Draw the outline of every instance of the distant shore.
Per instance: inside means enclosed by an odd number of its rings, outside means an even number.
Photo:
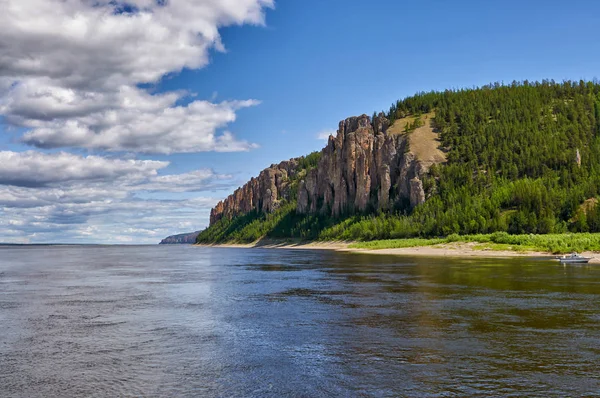
[[[447,243],[436,245],[416,246],[412,247],[373,249],[356,247],[352,247],[356,242],[286,242],[269,241],[267,242],[259,242],[247,244],[214,244],[208,245],[202,244],[196,246],[205,247],[244,248],[284,249],[301,250],[330,250],[344,252],[384,255],[418,256],[435,257],[457,257],[508,258],[512,257],[553,258],[558,256],[549,252],[528,250],[498,250],[486,248],[482,248],[481,245],[471,242],[463,242]],[[600,252],[582,252],[582,256],[591,257],[590,263],[600,263]]]

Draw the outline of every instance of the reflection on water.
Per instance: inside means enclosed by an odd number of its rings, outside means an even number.
[[[204,248],[181,246],[132,247],[0,247],[0,396],[31,397],[60,396],[274,396],[464,396],[481,395],[512,396],[600,396],[600,266],[568,266],[529,260],[453,260],[445,258],[406,258],[310,251]]]

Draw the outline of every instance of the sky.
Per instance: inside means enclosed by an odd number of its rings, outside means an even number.
[[[517,80],[589,80],[600,77],[600,2],[594,0],[552,1],[327,0],[0,0],[0,235],[0,243],[93,243],[154,244],[169,235],[206,228],[211,207],[270,164],[320,150],[343,118],[387,109],[392,102],[420,91],[468,87]]]

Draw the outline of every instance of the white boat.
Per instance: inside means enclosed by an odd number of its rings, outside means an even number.
[[[587,263],[592,259],[589,257],[584,257],[580,255],[577,253],[572,253],[572,254],[559,257],[558,258],[559,262],[564,264],[571,263]]]

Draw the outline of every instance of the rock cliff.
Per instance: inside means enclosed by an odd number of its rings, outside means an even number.
[[[278,208],[280,201],[291,198],[292,178],[302,178],[297,189],[297,212],[301,214],[317,213],[334,216],[376,209],[386,210],[398,205],[416,206],[424,202],[426,198],[421,179],[433,162],[419,160],[415,154],[409,150],[409,135],[389,132],[389,121],[381,114],[372,120],[367,116],[352,117],[340,122],[337,137],[330,136],[327,146],[322,150],[318,166],[305,172],[299,167],[299,158],[272,165],[221,202],[211,211],[210,220],[211,225],[224,217],[230,218],[256,210],[260,212],[271,212]]]
[[[290,192],[291,181],[296,175],[299,170],[299,158],[284,161],[276,165],[272,165],[268,168],[260,172],[258,177],[252,179],[224,200],[220,202],[211,210],[210,219],[210,226],[224,217],[230,218],[247,213],[253,210],[265,213],[273,211],[278,208],[281,201],[289,198]]]
[[[318,213],[337,216],[346,213],[361,212],[370,209],[386,210],[401,202],[408,203],[413,207],[426,201],[421,178],[428,170],[429,164],[421,162],[409,150],[407,135],[388,134],[389,121],[381,114],[371,121],[367,115],[352,117],[340,122],[336,138],[330,135],[328,145],[324,148],[317,168],[310,171],[299,187],[297,209],[299,213]]]

